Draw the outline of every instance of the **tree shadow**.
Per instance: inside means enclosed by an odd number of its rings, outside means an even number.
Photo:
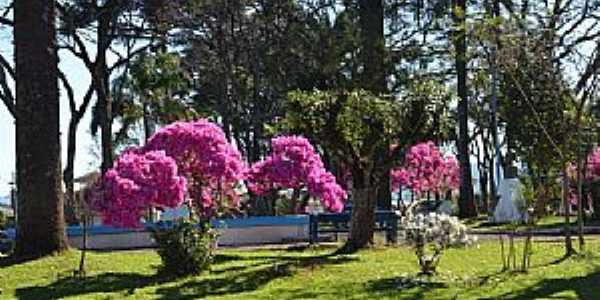
[[[158,286],[156,292],[159,299],[196,299],[211,295],[218,295],[233,294],[255,290],[275,279],[290,276],[298,269],[316,267],[329,264],[339,264],[357,259],[344,256],[336,256],[331,254],[312,256],[297,256],[283,252],[282,255],[247,256],[243,255],[223,254],[215,256],[215,270],[196,277],[176,278],[159,272],[155,274],[143,274],[131,272],[123,273],[104,273],[82,278],[70,277],[62,278],[46,286],[35,286],[16,289],[16,295],[18,299],[26,300],[31,299],[59,299],[97,293],[120,293],[125,296],[135,294],[136,290],[152,286]],[[220,264],[228,263],[233,261],[244,261],[243,265],[218,268]],[[162,283],[182,281],[182,283],[166,287],[160,287]]]
[[[449,287],[445,282],[437,281],[433,277],[421,276],[400,276],[398,277],[387,278],[369,281],[367,284],[367,290],[375,294],[388,294],[401,293],[405,296],[409,296],[413,299],[424,299],[426,293],[435,289],[441,289]]]
[[[159,284],[168,280],[168,278],[157,275],[147,275],[136,273],[105,273],[94,276],[81,278],[73,277],[66,277],[58,280],[47,286],[36,286],[17,289],[16,294],[17,298],[26,300],[31,299],[60,299],[68,297],[93,293],[101,293],[122,292],[128,294],[133,294],[137,288],[141,288],[152,285]]]
[[[320,267],[326,265],[346,263],[357,259],[344,256],[338,256],[330,254],[326,255],[301,257],[287,255],[275,256],[252,256],[251,258],[263,262],[263,264],[256,264],[236,272],[226,272],[224,277],[212,278],[196,278],[178,285],[160,288],[155,292],[161,297],[157,299],[197,299],[209,296],[228,295],[237,294],[256,290],[272,281],[276,279],[292,276],[297,269]]]
[[[1,268],[8,267],[29,262],[34,261],[38,259],[50,256],[52,256],[52,254],[47,255],[29,256],[22,257],[18,257],[13,253],[7,256],[0,257],[0,266]],[[59,255],[64,253],[57,253]]]
[[[567,278],[544,279],[535,285],[527,288],[511,292],[498,297],[502,299],[518,300],[548,298],[556,298],[555,294],[567,291],[572,291],[576,294],[578,299],[600,299],[600,269],[598,269],[590,274],[583,276]]]
[[[11,256],[6,256],[8,257],[1,257],[0,260],[0,268],[8,267],[24,262],[19,260],[18,260]]]

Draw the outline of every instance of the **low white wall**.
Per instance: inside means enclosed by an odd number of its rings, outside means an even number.
[[[220,235],[218,241],[218,245],[229,246],[233,246],[255,244],[261,244],[276,243],[298,241],[307,241],[309,238],[309,229],[307,225],[301,226],[287,225],[285,226],[259,226],[243,228],[227,228],[219,229]]]
[[[120,249],[145,248],[152,247],[155,245],[150,232],[128,232],[126,233],[120,233],[100,234],[88,235],[87,240],[87,248],[97,250]],[[69,238],[70,247],[81,249],[83,242],[82,236],[73,236]]]
[[[277,226],[260,226],[237,228],[222,228],[218,229],[219,233],[218,244],[222,246],[234,246],[276,243],[299,241],[307,241],[309,238],[309,230],[308,225],[291,225]],[[147,248],[155,246],[150,232],[139,232],[113,233],[88,235],[88,249],[100,250],[117,249]],[[68,239],[72,248],[81,248],[83,243],[81,236],[73,236]]]

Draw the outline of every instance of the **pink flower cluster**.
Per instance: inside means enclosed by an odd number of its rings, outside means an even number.
[[[411,147],[406,155],[404,163],[402,167],[391,171],[392,189],[397,191],[400,186],[411,189],[415,193],[420,194],[426,192],[443,192],[458,189],[460,185],[460,169],[456,158],[452,155],[443,156],[436,145],[431,141],[418,144]]]
[[[306,187],[310,195],[319,199],[324,207],[328,210],[338,212],[343,209],[343,203],[348,195],[336,181],[335,176],[325,169],[320,157],[307,139],[300,136],[283,136],[272,139],[272,152],[270,156],[252,166],[247,177],[249,189],[255,193],[261,195],[276,189],[297,188]]]
[[[174,158],[177,163],[180,174],[186,177],[188,181],[188,192],[194,208],[201,218],[209,218],[221,209],[236,208],[239,204],[239,196],[235,189],[244,178],[247,168],[242,159],[240,152],[228,142],[222,129],[217,125],[203,119],[193,122],[176,122],[161,129],[152,136],[144,147],[144,151],[163,150],[169,156]]]
[[[182,204],[185,197],[186,179],[178,174],[177,166],[175,160],[167,155],[162,151],[151,151],[144,153],[138,153],[134,150],[125,153],[118,158],[113,168],[105,173],[102,182],[98,183],[93,194],[92,205],[95,210],[101,213],[104,224],[120,227],[137,227],[141,218],[150,207],[176,207]]]
[[[593,181],[600,181],[600,148],[595,148],[589,155],[587,159],[587,177]]]
[[[584,180],[592,182],[600,181],[600,148],[596,148],[588,155],[587,160],[587,165],[585,168],[587,169]],[[577,165],[574,163],[568,163],[566,170],[570,182],[569,195],[569,200],[573,205],[577,205],[578,201],[577,196],[578,198],[577,187]],[[584,201],[592,202],[592,197],[589,191],[583,195]]]
[[[150,207],[171,208],[180,206],[185,202],[186,191],[191,201],[191,206],[200,218],[209,218],[221,209],[234,208],[239,205],[239,196],[234,188],[243,180],[247,168],[241,158],[240,154],[227,140],[222,130],[216,125],[205,120],[192,122],[177,122],[167,126],[156,132],[144,147],[130,149],[120,156],[112,169],[107,172],[93,190],[92,197],[94,209],[102,214],[105,224],[123,227],[136,227],[145,211]]]

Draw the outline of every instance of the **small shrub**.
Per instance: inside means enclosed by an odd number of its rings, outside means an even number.
[[[415,252],[419,260],[419,264],[421,268],[421,273],[425,275],[432,275],[436,273],[436,269],[442,254],[443,250],[452,247],[457,247],[469,245],[475,240],[467,234],[467,227],[456,218],[443,214],[430,213],[426,215],[420,214],[410,217],[406,220],[404,225],[406,238],[407,243],[411,245],[415,248]]]
[[[199,226],[195,223],[188,221],[180,221],[171,228],[160,228],[153,231],[153,236],[158,247],[157,251],[162,261],[162,269],[165,273],[177,276],[192,275],[196,275],[209,268],[213,260],[216,246],[216,231],[208,226]]]

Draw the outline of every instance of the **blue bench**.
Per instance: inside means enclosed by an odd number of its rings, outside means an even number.
[[[310,215],[309,222],[310,244],[319,242],[319,233],[345,233],[349,232],[351,213],[349,210],[341,213],[322,213],[314,215]],[[397,243],[398,239],[398,225],[399,217],[394,211],[375,211],[375,231],[385,231],[386,243]],[[327,228],[323,228],[322,224],[328,224]]]

